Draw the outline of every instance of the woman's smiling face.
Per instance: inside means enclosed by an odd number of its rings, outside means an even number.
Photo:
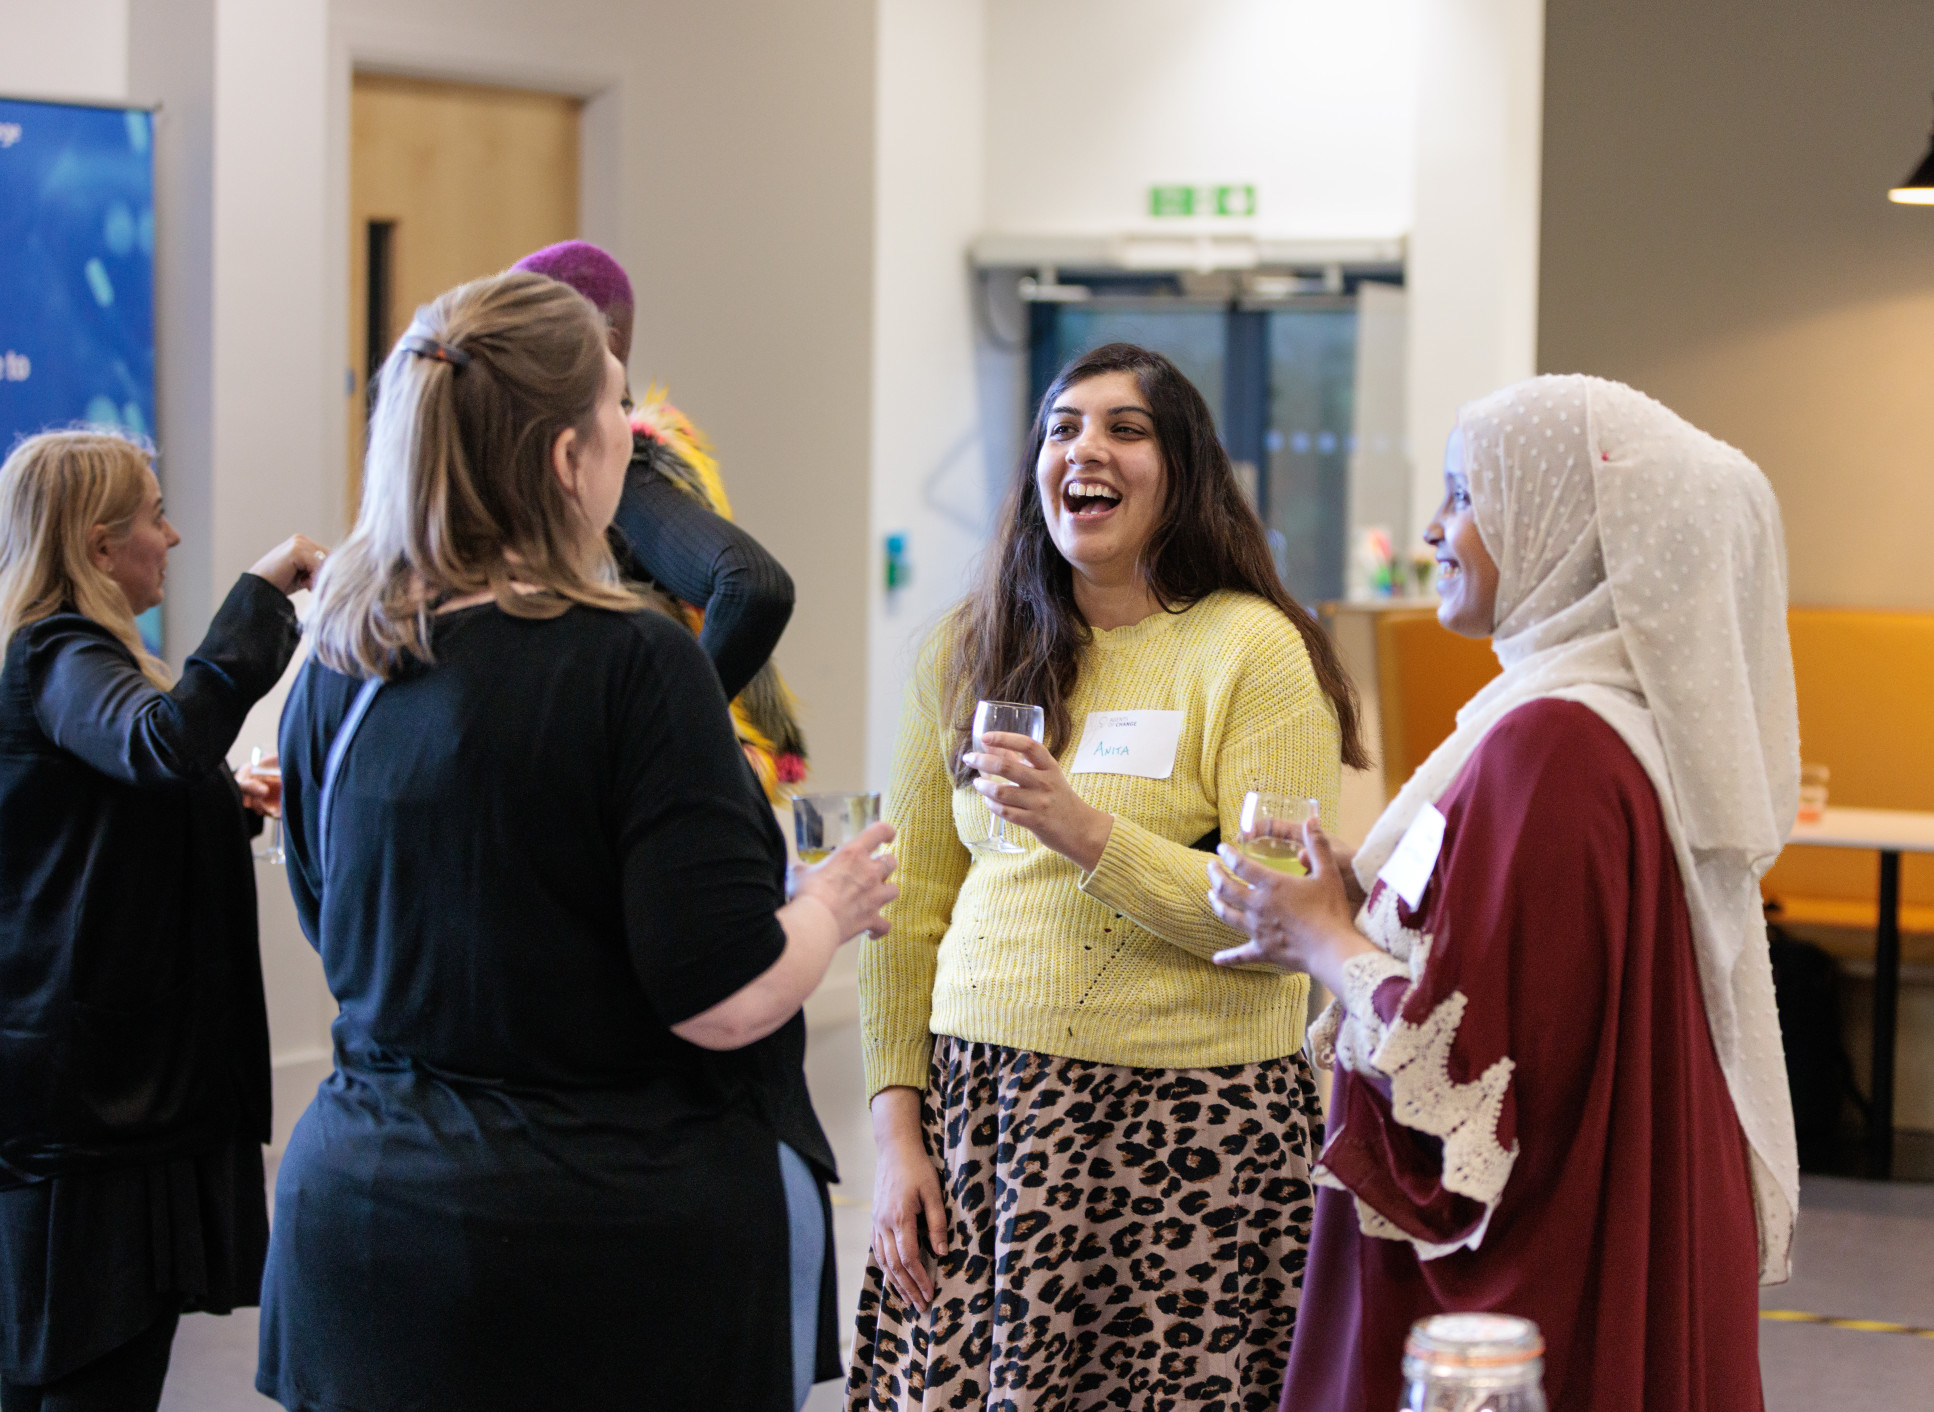
[[[1140,573],[1143,555],[1166,506],[1166,473],[1152,414],[1137,378],[1127,371],[1094,376],[1064,389],[1048,412],[1045,437],[1036,466],[1037,487],[1049,534],[1059,552],[1080,574],[1098,583],[1124,583]]]
[[[1444,467],[1445,498],[1423,535],[1435,553],[1440,602],[1437,614],[1444,627],[1469,638],[1489,637],[1494,629],[1499,572],[1479,533],[1472,503],[1460,431],[1454,429],[1447,443]]]

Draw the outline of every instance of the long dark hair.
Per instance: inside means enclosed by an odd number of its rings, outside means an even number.
[[[973,591],[957,610],[950,678],[962,691],[950,708],[964,746],[975,701],[989,699],[1028,702],[1044,708],[1047,747],[1058,756],[1073,732],[1067,702],[1076,682],[1080,654],[1092,633],[1075,604],[1072,569],[1050,538],[1035,479],[1051,409],[1069,387],[1103,374],[1133,373],[1148,404],[1166,473],[1166,505],[1145,552],[1144,570],[1153,595],[1166,612],[1181,612],[1217,590],[1235,590],[1264,598],[1291,620],[1303,638],[1315,675],[1337,712],[1343,764],[1364,769],[1370,762],[1361,740],[1357,698],[1333,644],[1316,620],[1288,593],[1276,571],[1262,523],[1241,492],[1203,396],[1168,357],[1131,344],[1114,342],[1073,360],[1055,378],[1037,408],[1027,447],[1003,506],[1001,533]],[[970,775],[952,752],[957,783]]]

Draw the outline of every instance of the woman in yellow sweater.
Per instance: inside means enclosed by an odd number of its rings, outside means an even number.
[[[1261,524],[1241,496],[1203,398],[1166,357],[1117,343],[1072,362],[1045,395],[983,581],[929,639],[910,684],[889,797],[903,889],[887,938],[863,944],[860,979],[865,1059],[878,1154],[872,1246],[848,1388],[850,1409],[1173,1407],[1274,1410],[1290,1344],[1311,1217],[1310,1130],[1321,1110],[1302,1047],[1308,979],[1272,969],[1219,970],[1210,958],[1241,939],[1208,910],[1202,850],[1232,836],[1246,790],[1315,797],[1333,820],[1341,763],[1364,764],[1353,695],[1330,642],[1276,578]],[[1034,703],[1046,714],[1045,744],[1012,734],[971,741],[974,706],[983,699]],[[1026,845],[1018,854],[974,849],[999,819]]]

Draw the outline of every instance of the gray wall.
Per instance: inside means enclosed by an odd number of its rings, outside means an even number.
[[[864,778],[870,543],[867,515],[870,468],[876,11],[872,0],[818,0],[812,4],[751,3],[657,5],[639,37],[655,57],[641,103],[641,146],[633,153],[647,201],[627,225],[627,245],[639,310],[633,366],[669,384],[674,401],[713,438],[738,518],[792,572],[799,605],[776,657],[802,701],[818,789],[857,789]]]
[[[1541,371],[1588,372],[1628,381],[1754,457],[1770,476],[1785,509],[1795,603],[1934,608],[1928,532],[1934,521],[1934,209],[1896,206],[1884,195],[1924,154],[1934,104],[1934,5],[1925,0],[1552,0],[1547,7],[1539,350]]]

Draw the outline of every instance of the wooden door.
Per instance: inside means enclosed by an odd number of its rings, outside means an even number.
[[[368,374],[408,325],[415,309],[456,284],[501,270],[534,249],[578,235],[580,100],[552,94],[366,74],[354,77],[351,107],[349,344],[354,391],[350,399],[348,510],[353,522],[360,498]]]

